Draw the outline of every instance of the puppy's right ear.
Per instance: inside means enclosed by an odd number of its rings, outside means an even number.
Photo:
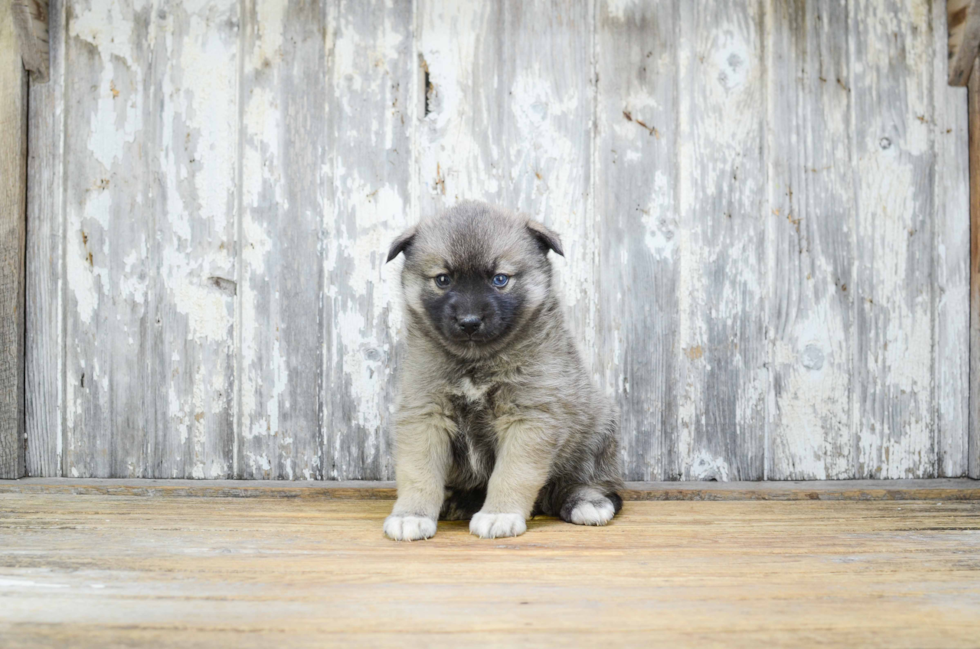
[[[546,227],[538,221],[533,220],[529,220],[527,224],[527,228],[537,241],[542,251],[546,254],[550,250],[561,256],[564,256],[559,235]]]
[[[417,231],[415,226],[413,226],[397,237],[391,244],[386,261],[388,263],[400,254],[406,251],[407,249],[412,243],[416,235]]]

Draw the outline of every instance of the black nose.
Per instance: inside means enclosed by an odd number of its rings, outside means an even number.
[[[457,326],[464,332],[469,335],[476,333],[482,327],[482,318],[477,315],[464,315],[466,316],[457,317]]]

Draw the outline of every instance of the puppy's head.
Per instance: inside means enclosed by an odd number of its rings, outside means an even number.
[[[547,257],[549,250],[563,255],[559,237],[539,223],[482,203],[463,202],[434,219],[426,220],[402,234],[390,246],[388,261],[403,253],[407,257],[401,276],[410,317],[454,355],[472,359],[488,356],[502,349],[523,329],[535,326],[530,317],[547,299],[551,290],[551,267]]]

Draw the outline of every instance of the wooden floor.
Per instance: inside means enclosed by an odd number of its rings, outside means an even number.
[[[0,489],[0,647],[66,646],[281,647],[364,646],[795,646],[980,647],[980,500],[770,501],[631,501],[607,528],[581,528],[545,518],[532,521],[524,537],[484,542],[469,535],[463,523],[442,523],[433,540],[402,545],[383,539],[380,526],[392,503],[384,500],[80,495]]]

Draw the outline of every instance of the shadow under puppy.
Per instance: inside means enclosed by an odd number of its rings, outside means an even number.
[[[537,514],[553,515],[577,525],[604,525],[620,510],[622,481],[617,447],[618,419],[614,405],[590,382],[566,325],[553,286],[549,250],[563,255],[558,236],[537,222],[482,203],[465,202],[405,232],[391,245],[388,261],[404,252],[405,262],[401,277],[407,324],[406,353],[402,364],[395,428],[395,459],[398,499],[384,525],[384,534],[395,540],[420,540],[435,535],[437,516],[445,520],[470,519],[470,532],[486,539],[524,534],[528,517]]]

